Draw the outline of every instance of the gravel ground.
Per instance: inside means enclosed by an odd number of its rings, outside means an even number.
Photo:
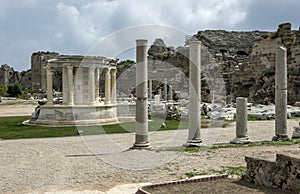
[[[116,165],[122,164],[121,160],[127,164],[128,156],[121,153],[114,152],[101,155],[101,153],[93,154],[87,147],[80,137],[68,137],[66,138],[30,139],[22,140],[14,140],[0,141],[0,152],[1,156],[0,161],[0,193],[29,193],[34,191],[39,192],[66,190],[93,190],[106,191],[119,184],[148,182],[155,183],[181,179],[185,177],[185,173],[191,172],[196,173],[201,173],[211,169],[219,169],[223,166],[245,166],[244,157],[248,156],[261,157],[269,159],[275,159],[275,153],[292,153],[300,155],[299,145],[279,146],[268,146],[216,149],[208,151],[203,151],[195,153],[181,152],[177,152],[176,156],[167,162],[163,160],[160,165],[151,169],[134,170],[130,164],[127,169]],[[141,164],[149,162],[148,157],[156,153],[156,163],[159,158],[159,153],[174,155],[173,151],[142,151],[135,150],[123,152],[128,153],[133,157],[135,154],[139,160],[134,160],[130,158],[132,163]],[[107,160],[103,159],[102,155],[111,157],[120,162],[108,163],[112,160]],[[98,143],[101,147],[101,142]]]
[[[299,156],[300,152],[299,145],[279,146],[268,146],[248,147],[215,149],[207,151],[201,151],[193,153],[187,152],[180,152],[187,136],[187,130],[178,130],[176,131],[166,131],[150,133],[150,141],[154,150],[143,151],[137,150],[128,150],[129,147],[133,145],[134,138],[134,134],[121,134],[90,136],[56,138],[38,139],[4,140],[0,141],[0,193],[40,193],[62,191],[78,191],[79,193],[85,191],[101,191],[105,192],[117,185],[132,183],[155,183],[172,181],[185,178],[185,173],[191,173],[200,174],[212,169],[218,170],[223,166],[245,166],[244,156],[260,157],[275,160],[275,153],[292,153]],[[202,130],[202,135],[204,144],[209,145],[213,143],[227,143],[235,137],[235,128],[233,123],[226,128],[217,128],[215,123],[211,123],[211,128]],[[249,135],[252,140],[270,140],[274,134],[274,121],[260,121],[258,122],[249,122]],[[293,120],[289,120],[288,125],[290,136],[293,126],[298,126],[298,122]],[[166,148],[169,151],[161,151]]]

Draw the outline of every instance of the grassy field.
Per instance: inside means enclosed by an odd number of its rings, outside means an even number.
[[[135,123],[133,122],[123,123],[110,125],[96,126],[84,126],[60,127],[35,126],[22,125],[22,122],[31,118],[28,116],[19,116],[17,117],[0,117],[0,139],[9,139],[32,138],[39,138],[56,137],[77,136],[79,130],[81,135],[105,134],[118,133],[124,133],[135,132]],[[161,128],[161,125],[164,120],[154,118],[156,119],[149,121],[149,131],[164,130],[187,129],[187,122],[172,121],[168,121],[170,120],[165,121],[166,125],[166,128]]]
[[[77,128],[75,127],[49,127],[31,126],[23,125],[22,122],[26,120],[30,119],[30,116],[19,116],[17,117],[0,117],[0,138],[3,139],[9,139],[30,138],[39,138],[54,137],[73,136],[78,135]]]

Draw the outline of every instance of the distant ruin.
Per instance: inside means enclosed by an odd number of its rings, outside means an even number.
[[[236,97],[247,97],[249,102],[260,104],[265,104],[274,103],[275,87],[274,81],[275,69],[275,48],[281,45],[287,47],[288,63],[288,104],[292,105],[300,101],[300,91],[297,89],[300,85],[300,31],[291,29],[291,23],[279,24],[277,32],[264,32],[260,31],[244,32],[240,32],[220,30],[209,30],[201,31],[189,38],[200,40],[203,45],[202,50],[202,62],[203,68],[201,76],[202,98],[202,102],[212,102],[214,98],[219,99],[228,103],[233,102]],[[31,71],[20,73],[15,71],[7,65],[2,65],[0,69],[0,85],[7,85],[16,82],[20,82],[26,88],[46,90],[45,73],[45,62],[50,59],[57,57],[60,53],[50,52],[37,52],[32,54],[31,59]],[[175,48],[171,46],[166,46],[162,39],[156,39],[149,49],[148,54],[149,65],[154,68],[164,63],[166,63],[181,69],[186,77],[189,73],[189,65],[187,54],[189,50],[187,39],[186,45]],[[53,88],[58,91],[62,91],[61,74],[60,68],[53,71],[54,75],[53,80]],[[160,89],[164,93],[163,82],[153,82],[154,94]],[[125,79],[119,84],[118,91],[122,89],[124,84],[130,83],[131,76],[128,76],[128,83]],[[174,87],[181,84],[182,77],[174,77]],[[220,86],[225,85],[221,91],[214,93],[212,86]],[[127,69],[118,67],[117,76],[119,76]],[[104,88],[100,88],[100,95],[104,95]],[[119,92],[126,94],[127,90]],[[161,76],[159,72],[157,76]],[[104,80],[99,81],[104,83]],[[99,85],[104,87],[104,84]]]

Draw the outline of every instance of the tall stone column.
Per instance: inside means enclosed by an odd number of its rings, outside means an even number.
[[[189,118],[189,122],[188,120],[189,126],[188,139],[185,145],[186,146],[199,146],[202,141],[200,137],[201,117],[200,107],[201,95],[201,45],[200,41],[190,41],[189,46],[190,44],[189,61],[189,112],[188,110]]]
[[[89,105],[94,105],[95,103],[95,67],[91,66],[90,66],[88,70],[89,71],[88,84],[88,89],[89,93],[88,97],[89,101]]]
[[[110,94],[111,90],[111,83],[110,68],[108,67],[106,68],[105,79],[105,104],[111,104],[111,98],[110,100],[111,96]]]
[[[149,89],[149,95],[148,95],[150,100],[152,100],[152,81],[150,78],[149,83],[149,87],[148,85]]]
[[[53,84],[52,71],[51,67],[47,66],[46,69],[47,86],[47,105],[53,105]]]
[[[276,56],[275,77],[275,135],[272,139],[272,141],[285,141],[289,140],[287,133],[287,51],[285,47],[277,47],[276,50]]]
[[[136,40],[136,99],[137,97],[136,106],[136,120],[135,127],[136,133],[135,138],[135,142],[132,148],[137,149],[150,148],[150,144],[148,140],[148,102],[147,97],[148,99],[148,94],[147,89],[148,91],[147,83],[148,79],[147,70],[147,40]]]
[[[251,142],[248,136],[247,120],[247,98],[239,97],[237,97],[236,100],[236,138],[235,138],[229,143],[238,144],[242,144],[249,143]]]
[[[112,68],[111,70],[112,74],[111,83],[111,100],[112,102],[110,103],[115,104],[117,103],[116,95],[118,94],[116,94],[117,90],[116,85],[116,73],[117,69],[116,68]]]
[[[167,101],[168,99],[168,93],[167,89],[168,87],[167,80],[165,77],[164,82],[164,100]]]
[[[99,92],[100,88],[99,90],[100,86],[100,84],[99,80],[100,82],[100,77],[99,68],[96,68],[95,75],[95,98],[98,105],[99,101],[99,97],[100,98],[99,93],[100,91]]]
[[[74,95],[73,97],[74,92],[73,89],[74,91],[73,80],[73,66],[67,66],[67,73],[68,77],[67,75],[68,79],[67,80],[68,85],[67,89],[68,87],[67,93],[68,93],[67,97],[68,95],[68,100],[67,105],[69,106],[73,106],[74,104]]]
[[[68,92],[66,91],[68,91],[67,87],[68,89],[67,79],[68,81],[67,69],[68,68],[64,67],[62,69],[62,80],[63,96],[63,105],[67,105],[68,99]]]
[[[173,99],[173,90],[172,85],[169,85],[169,100],[172,101]]]

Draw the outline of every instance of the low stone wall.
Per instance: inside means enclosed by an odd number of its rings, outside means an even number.
[[[245,160],[247,164],[247,171],[243,178],[245,180],[252,183],[262,185],[269,187],[272,187],[276,189],[287,190],[295,192],[300,194],[300,158],[296,158],[294,157],[281,154],[276,154],[276,161],[270,161],[258,158],[246,157]]]

